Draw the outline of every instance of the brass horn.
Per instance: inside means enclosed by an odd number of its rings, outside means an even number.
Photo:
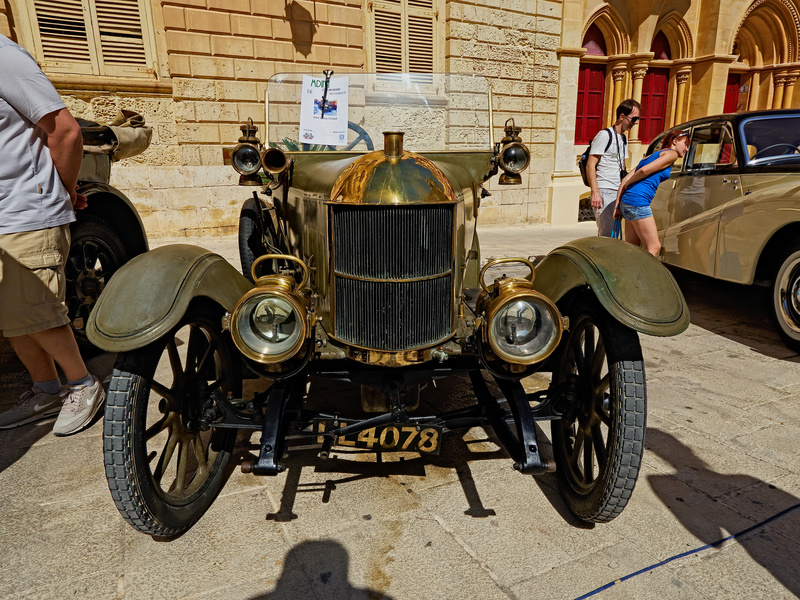
[[[284,152],[278,148],[266,148],[262,156],[262,164],[265,170],[270,173],[275,175],[281,173],[286,170],[289,164],[289,160]]]

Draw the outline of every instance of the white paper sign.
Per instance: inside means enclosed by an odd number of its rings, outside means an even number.
[[[330,78],[326,93],[324,77],[319,78],[303,75],[299,139],[303,143],[314,144],[347,145],[348,123],[348,76]],[[326,104],[323,111],[323,96]]]

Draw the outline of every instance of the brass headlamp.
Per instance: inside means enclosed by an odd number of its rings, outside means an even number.
[[[302,261],[291,255],[269,254],[260,257],[254,262],[251,273],[256,282],[256,287],[248,292],[239,300],[230,318],[230,330],[235,345],[245,356],[259,363],[268,364],[285,361],[296,355],[309,337],[311,317],[308,298],[302,292],[308,281],[308,269]],[[274,274],[257,277],[257,267],[267,260],[287,260],[299,263],[304,273],[302,282],[297,285],[293,274]]]
[[[484,291],[479,297],[477,309],[483,314],[483,340],[488,343],[495,356],[505,362],[520,365],[530,365],[544,360],[558,347],[563,331],[562,316],[555,304],[546,297],[533,289],[534,268],[531,262],[520,258],[505,258],[491,261],[481,269],[479,280]],[[491,267],[508,262],[519,262],[531,268],[529,278],[500,278],[489,288],[484,282],[484,274]]]
[[[504,129],[505,133],[505,137],[500,141],[500,148],[498,152],[498,163],[500,167],[504,172],[500,177],[498,183],[504,185],[510,185],[521,184],[522,180],[520,174],[523,171],[528,167],[530,160],[530,152],[526,145],[522,143],[520,135],[521,127],[516,127],[512,117],[506,121]]]
[[[240,173],[239,185],[262,185],[261,179],[257,174],[262,167],[261,150],[261,144],[257,134],[258,129],[253,123],[251,118],[247,122],[241,126],[242,135],[239,139],[238,144],[233,150],[231,154],[231,163],[235,170]]]

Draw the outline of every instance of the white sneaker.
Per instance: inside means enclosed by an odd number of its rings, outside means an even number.
[[[35,386],[22,394],[18,402],[10,409],[0,415],[0,429],[9,429],[57,415],[61,409],[63,400],[64,388],[56,395],[47,394]]]
[[[83,385],[75,386],[65,386],[63,392],[64,404],[53,428],[55,436],[65,436],[78,432],[88,425],[105,399],[105,393],[99,380],[92,375],[92,384],[87,386]]]

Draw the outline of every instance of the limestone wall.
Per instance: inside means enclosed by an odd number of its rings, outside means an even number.
[[[457,1],[447,2],[446,69],[452,72],[481,73],[490,80],[494,93],[495,141],[503,137],[503,123],[511,116],[517,125],[523,127],[522,138],[532,151],[531,165],[523,176],[523,185],[516,187],[498,186],[496,177],[488,188],[493,195],[483,200],[479,217],[482,223],[501,222],[528,223],[544,222],[547,218],[548,187],[553,169],[559,73],[556,51],[560,44],[562,2],[542,0],[497,0]]]
[[[56,85],[75,116],[105,122],[121,108],[139,111],[154,131],[151,147],[142,155],[113,165],[111,183],[125,192],[139,209],[150,237],[235,232],[240,204],[253,188],[239,188],[234,170],[222,165],[222,146],[236,144],[240,124],[250,116],[263,129],[266,82],[272,74],[288,71],[317,71],[333,67],[338,73],[367,70],[367,39],[371,3],[366,0],[164,0],[153,3],[159,81],[148,85],[113,86],[79,77],[59,76]],[[548,187],[553,169],[559,71],[556,49],[560,43],[562,2],[550,0],[440,0],[440,17],[445,50],[440,70],[482,74],[489,78],[495,93],[495,140],[503,138],[503,122],[511,116],[523,128],[522,137],[532,150],[533,159],[520,187],[491,185],[492,196],[484,200],[480,218],[484,222],[542,222],[548,218]],[[0,10],[0,28],[5,18]]]

